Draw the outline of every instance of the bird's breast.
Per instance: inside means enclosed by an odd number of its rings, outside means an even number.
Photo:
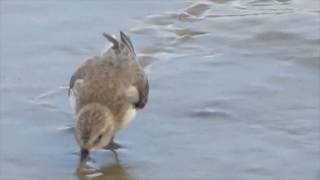
[[[127,109],[122,117],[121,121],[120,128],[124,128],[125,127],[133,120],[136,115],[136,109],[133,107],[131,107]]]

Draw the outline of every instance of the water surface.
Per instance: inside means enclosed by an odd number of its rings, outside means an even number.
[[[16,179],[60,179],[69,180],[82,179],[238,179],[293,179],[314,180],[320,177],[320,45],[320,8],[318,0],[267,0],[155,1],[142,0],[130,1],[76,1],[12,1],[0,1],[0,26],[1,82],[0,91],[1,115],[0,177],[7,180]],[[136,47],[140,61],[144,65],[150,81],[150,100],[145,109],[139,113],[135,121],[115,137],[125,148],[118,151],[120,162],[116,162],[112,152],[100,150],[92,155],[92,165],[98,170],[91,173],[75,174],[78,164],[78,149],[72,133],[73,115],[68,103],[66,86],[73,71],[87,59],[101,52],[107,41],[100,34],[104,31],[116,34],[120,29],[129,33]]]

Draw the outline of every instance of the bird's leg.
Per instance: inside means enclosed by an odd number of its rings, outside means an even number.
[[[113,153],[115,157],[116,162],[119,163],[120,162],[118,156],[117,152],[113,149],[110,150],[113,152]]]
[[[80,162],[84,162],[89,159],[89,151],[85,149],[81,149],[80,154]]]
[[[104,149],[113,150],[120,149],[118,148],[123,148],[123,146],[115,142],[114,141],[114,137],[112,137],[112,138],[108,145],[104,147]]]

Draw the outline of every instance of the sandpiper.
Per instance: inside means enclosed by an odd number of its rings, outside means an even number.
[[[116,37],[106,33],[102,35],[112,43],[111,47],[103,53],[88,60],[75,71],[70,80],[69,89],[69,96],[71,105],[74,110],[76,115],[75,138],[81,149],[81,161],[86,159],[91,151],[102,148],[116,148],[117,144],[113,140],[116,133],[127,125],[135,116],[137,110],[144,108],[147,102],[149,89],[148,81],[143,69],[137,60],[133,45],[129,37],[121,31],[119,40]]]

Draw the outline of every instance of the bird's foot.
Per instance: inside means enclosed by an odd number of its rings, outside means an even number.
[[[112,140],[111,140],[109,144],[108,145],[104,147],[104,149],[111,150],[116,150],[122,148],[123,148],[123,146],[117,143]]]

